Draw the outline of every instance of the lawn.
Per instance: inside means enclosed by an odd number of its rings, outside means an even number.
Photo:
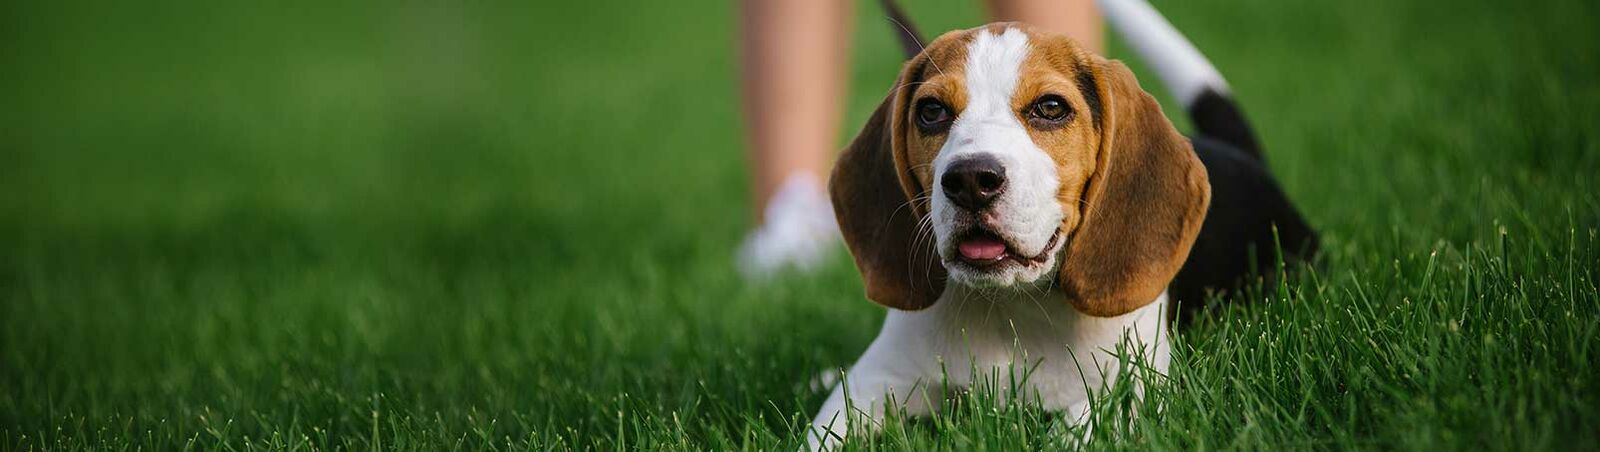
[[[736,83],[732,1],[601,1],[437,6],[259,2],[151,3],[6,2],[0,11],[0,450],[83,449],[792,449],[823,397],[806,384],[818,371],[848,364],[873,337],[885,311],[862,298],[859,278],[842,252],[822,271],[750,286],[738,278],[730,256],[749,224]],[[1089,446],[1098,449],[1595,449],[1600,433],[1600,2],[1168,0],[1156,2],[1227,75],[1267,146],[1270,164],[1325,240],[1318,268],[1252,291],[1189,326],[1177,342],[1174,366],[1142,402],[1109,393]],[[1024,405],[989,410],[983,392],[948,402],[944,416],[901,423],[858,447],[1016,450],[1063,445],[1048,427],[1058,419]],[[895,76],[899,51],[872,2],[859,2],[847,130],[855,131]],[[968,27],[983,21],[977,1],[907,1],[925,31]]]

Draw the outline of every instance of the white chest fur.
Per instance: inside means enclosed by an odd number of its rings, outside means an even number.
[[[1039,400],[1045,409],[1066,412],[1069,420],[1081,420],[1088,411],[1090,394],[1119,377],[1116,350],[1126,337],[1129,352],[1142,354],[1149,365],[1164,373],[1171,357],[1165,314],[1168,296],[1164,293],[1148,305],[1119,317],[1101,318],[1079,314],[1055,291],[1032,294],[991,295],[952,288],[932,307],[919,311],[890,311],[881,332],[855,364],[845,374],[845,384],[835,388],[815,419],[808,444],[813,449],[835,446],[849,428],[876,428],[886,409],[903,407],[912,415],[930,414],[943,396],[941,387],[966,388],[994,383],[1003,389],[1018,384],[1026,401]],[[996,375],[1003,381],[989,381]]]

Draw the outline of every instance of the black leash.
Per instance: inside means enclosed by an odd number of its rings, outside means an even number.
[[[914,57],[922,52],[923,46],[915,27],[895,0],[880,0],[881,5],[889,16],[889,19],[898,31],[897,35],[907,59]]]

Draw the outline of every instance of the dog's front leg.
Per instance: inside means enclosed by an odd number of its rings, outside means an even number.
[[[836,385],[814,419],[807,434],[807,449],[812,451],[836,449],[844,440],[851,429],[856,429],[858,433],[870,433],[881,429],[888,410],[906,408],[909,414],[924,414],[926,404],[919,399],[925,383],[918,377],[898,374],[869,359],[868,355],[846,373],[842,381]]]
[[[919,341],[923,335],[909,333],[921,327],[892,313],[883,331],[836,385],[814,419],[807,435],[806,450],[835,450],[846,438],[850,429],[869,433],[881,429],[887,410],[904,408],[908,415],[927,415],[932,401],[943,396],[932,393],[939,387],[929,387],[930,382],[937,383],[935,358],[927,349],[927,341]]]

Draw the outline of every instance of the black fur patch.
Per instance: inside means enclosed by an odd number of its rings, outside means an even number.
[[[1103,114],[1103,106],[1098,91],[1098,84],[1092,72],[1086,67],[1079,65],[1076,69],[1076,81],[1079,89],[1089,109],[1093,125],[1098,130],[1102,128]]]
[[[1227,292],[1235,294],[1259,277],[1269,289],[1277,275],[1277,260],[1281,256],[1290,269],[1302,263],[1314,263],[1319,247],[1318,235],[1282,190],[1269,169],[1256,157],[1226,141],[1205,135],[1190,137],[1195,153],[1205,167],[1211,187],[1211,200],[1202,226],[1185,263],[1169,286],[1169,297],[1181,307],[1175,310],[1184,321],[1179,324],[1184,325],[1205,307],[1208,292]]]
[[[1264,161],[1261,147],[1248,121],[1237,103],[1228,96],[1207,88],[1191,104],[1186,106],[1195,127],[1201,135],[1227,143],[1258,161]]]

